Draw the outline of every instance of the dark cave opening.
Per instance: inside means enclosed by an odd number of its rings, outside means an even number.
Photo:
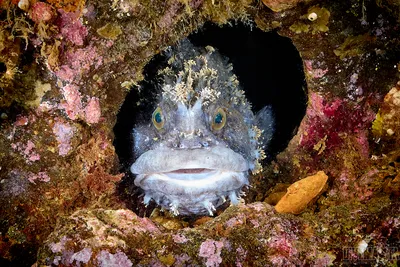
[[[4,62],[0,62],[0,73],[1,75],[5,73],[7,71],[7,67],[5,63]]]
[[[272,160],[277,154],[285,149],[292,137],[296,134],[298,126],[305,114],[307,102],[306,86],[302,60],[297,50],[289,38],[283,37],[274,31],[265,32],[255,27],[250,27],[242,24],[226,25],[222,27],[208,23],[187,38],[198,47],[210,45],[215,48],[233,64],[233,71],[236,75],[255,113],[267,105],[272,106],[275,118],[275,131],[267,153],[266,163]],[[154,101],[157,94],[154,84],[157,71],[166,66],[167,59],[162,53],[153,57],[144,70],[144,80],[136,87],[131,90],[120,110],[114,130],[115,135],[114,144],[121,166],[121,171],[126,173],[125,179],[120,183],[119,188],[129,207],[141,216],[146,215],[152,209],[151,205],[145,209],[140,197],[141,191],[132,184],[134,178],[129,169],[135,158],[132,154],[132,139],[131,134],[135,124],[140,121],[149,120],[154,108]]]

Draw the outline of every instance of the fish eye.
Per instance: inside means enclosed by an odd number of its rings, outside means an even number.
[[[215,114],[212,123],[212,129],[217,131],[222,129],[224,126],[226,122],[226,115],[225,111],[221,108],[218,108],[218,109]]]
[[[152,121],[155,127],[159,130],[163,128],[164,124],[164,120],[161,108],[159,107],[158,106],[154,112],[153,111],[152,117]]]

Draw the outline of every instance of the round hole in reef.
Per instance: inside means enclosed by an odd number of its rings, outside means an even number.
[[[226,25],[221,27],[207,22],[202,28],[188,37],[189,41],[197,47],[204,47],[210,45],[217,49],[219,53],[228,58],[247,98],[252,105],[252,111],[256,113],[267,105],[272,106],[275,122],[274,134],[267,151],[267,158],[265,164],[274,159],[277,154],[285,149],[290,141],[296,133],[299,125],[305,114],[307,103],[306,86],[302,60],[296,48],[290,39],[281,36],[275,31],[265,32],[257,28],[242,24]],[[167,57],[162,53],[155,56],[146,66],[143,71],[144,79],[137,87],[132,88],[120,110],[114,130],[115,137],[114,145],[121,164],[121,171],[125,172],[126,176],[119,186],[121,195],[126,201],[128,206],[140,216],[148,216],[155,206],[154,202],[145,209],[142,203],[141,190],[133,185],[134,177],[128,169],[138,155],[132,155],[133,140],[132,131],[136,123],[148,120],[151,124],[151,116],[155,108],[154,104],[159,92],[155,88],[157,71],[167,66]]]

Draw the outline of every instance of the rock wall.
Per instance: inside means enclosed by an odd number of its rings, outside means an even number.
[[[0,36],[0,249],[1,263],[17,265],[77,265],[84,264],[106,266],[157,265],[258,266],[272,265],[327,265],[367,259],[374,263],[389,264],[399,250],[400,112],[398,5],[389,1],[221,1],[215,0],[171,1],[56,1],[0,0],[1,11]],[[254,178],[246,199],[249,204],[230,207],[215,218],[201,218],[192,224],[178,218],[141,218],[129,210],[116,189],[116,185],[124,175],[119,173],[118,159],[113,146],[113,129],[118,111],[128,91],[143,78],[142,69],[155,54],[191,33],[207,21],[223,25],[232,20],[241,20],[267,31],[274,29],[291,39],[303,58],[309,97],[306,115],[290,144],[263,172]],[[326,191],[315,199],[301,215],[279,214],[266,201],[277,183],[291,183],[314,174],[323,170],[329,177]]]

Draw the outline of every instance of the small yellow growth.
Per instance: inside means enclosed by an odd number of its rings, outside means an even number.
[[[260,139],[259,138],[261,137],[263,131],[260,129],[255,125],[252,126],[252,130],[254,133],[254,138],[256,141]]]
[[[194,11],[191,8],[189,2],[189,0],[179,0],[179,2],[181,2],[185,7],[185,11],[189,16],[190,17],[194,15]]]
[[[158,255],[159,260],[164,264],[167,266],[172,266],[175,262],[175,258],[173,254],[171,253],[168,254],[164,256],[165,255]]]
[[[207,51],[207,52],[211,54],[212,53],[216,50],[211,46],[207,46],[205,47]]]
[[[321,8],[317,6],[312,6],[314,7],[309,8],[307,13],[299,18],[303,20],[296,22],[290,26],[290,30],[297,34],[304,33],[308,33],[311,29],[311,33],[314,34],[321,32],[326,32],[329,30],[328,26],[330,16],[330,12],[325,8]]]
[[[272,29],[273,28],[277,28],[282,26],[282,22],[276,21],[272,21],[271,24]]]
[[[321,139],[318,143],[314,145],[313,149],[316,151],[318,151],[318,155],[319,155],[325,150],[326,146],[327,135],[325,135],[324,138]]]
[[[5,42],[7,37],[6,37],[4,29],[0,29],[0,53],[3,49],[4,51],[5,45],[6,47]]]
[[[173,64],[176,60],[176,56],[174,55],[170,57],[167,62],[169,65]]]
[[[309,32],[309,30],[310,26],[304,23],[300,22],[296,22],[290,26],[289,29],[294,32],[294,33],[299,34],[303,32],[305,33]]]
[[[383,132],[383,120],[381,115],[380,112],[378,112],[375,119],[372,123],[372,132],[374,136],[378,137],[382,136]]]
[[[363,54],[365,45],[373,41],[374,41],[375,38],[367,33],[363,35],[353,36],[351,36],[347,37],[343,43],[336,49],[334,51],[335,55],[343,59],[347,57],[352,57]]]
[[[35,89],[36,97],[34,100],[26,102],[28,103],[26,104],[32,107],[36,107],[39,106],[45,93],[51,90],[51,85],[48,83],[44,83],[44,84],[39,80],[37,80],[35,84]]]
[[[259,147],[257,150],[259,155],[257,159],[255,161],[255,166],[253,170],[252,169],[252,174],[255,175],[261,172],[262,172],[263,168],[261,164],[261,161],[266,158],[266,155],[264,150]]]
[[[155,208],[157,209],[154,209],[150,216],[150,218],[152,221],[157,223],[161,225],[165,228],[169,230],[177,230],[182,229],[186,227],[188,227],[188,223],[178,217],[175,216],[168,212],[161,212],[160,208]]]
[[[29,41],[29,35],[34,33],[29,22],[24,19],[26,18],[22,17],[18,17],[14,19],[14,24],[11,30],[11,35],[14,39],[16,37],[24,39],[25,43],[25,50],[27,49]]]
[[[120,26],[116,24],[112,23],[107,23],[106,25],[102,27],[97,30],[97,33],[104,38],[109,39],[116,40],[121,33],[122,35],[122,31]]]
[[[49,38],[49,34],[47,32],[49,28],[49,25],[41,21],[40,21],[38,25],[37,26],[37,31],[38,35],[42,38],[40,39],[47,39]]]
[[[173,75],[174,72],[173,71],[170,67],[167,67],[163,69],[158,71],[158,75]]]
[[[299,169],[301,167],[300,163],[300,159],[296,156],[294,156],[292,160],[294,166],[298,167]]]
[[[326,185],[328,177],[323,171],[319,171],[316,175],[309,176],[294,183],[288,187],[286,193],[275,206],[275,210],[280,213],[286,213],[299,214],[315,199],[326,189]]]
[[[135,85],[137,85],[137,83],[131,79],[132,80],[125,81],[121,83],[121,87],[126,88],[124,89],[129,90]]]
[[[320,32],[327,32],[329,29],[327,25],[328,25],[330,16],[330,12],[325,8],[316,6],[313,7],[309,8],[307,14],[307,19],[313,23],[311,25],[312,29],[312,33],[314,34]]]
[[[60,49],[59,49],[61,45],[61,41],[57,40],[52,44],[48,45],[48,44],[44,42],[41,49],[41,55],[46,58],[47,58],[47,62],[50,67],[55,70],[58,70],[59,60]]]

